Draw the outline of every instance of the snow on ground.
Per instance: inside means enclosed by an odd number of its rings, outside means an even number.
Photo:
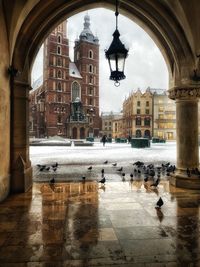
[[[128,176],[132,172],[134,168],[132,164],[136,161],[142,161],[146,164],[153,163],[156,165],[160,165],[162,163],[171,162],[171,164],[175,164],[176,160],[176,142],[169,142],[161,144],[151,144],[151,148],[132,148],[130,144],[106,143],[105,147],[99,142],[94,142],[94,145],[89,147],[85,146],[35,146],[30,146],[30,157],[33,165],[34,181],[39,182],[48,182],[51,177],[55,177],[57,181],[80,181],[82,176],[86,176],[87,180],[101,180],[101,173],[102,167],[105,171],[106,177],[108,176],[110,181],[121,180],[121,172],[116,171],[118,168],[123,166],[123,170]],[[60,163],[55,173],[51,167],[49,171],[42,171],[35,165],[40,164],[50,165],[56,162]],[[117,167],[113,167],[111,163],[113,163],[117,161]],[[88,171],[89,165],[93,165],[92,171]],[[107,160],[109,164],[103,164]],[[141,180],[141,177],[137,178]]]
[[[157,144],[153,143],[150,148],[132,148],[130,144],[106,143],[105,147],[100,143],[95,141],[93,147],[84,147],[72,146],[68,147],[62,146],[30,146],[30,156],[33,166],[37,164],[51,164],[58,161],[62,165],[77,165],[102,164],[106,159],[110,162],[117,162],[126,165],[134,162],[139,160],[148,163],[154,162],[159,164],[162,162],[170,162],[175,165],[176,161],[176,142],[168,142],[161,144]]]

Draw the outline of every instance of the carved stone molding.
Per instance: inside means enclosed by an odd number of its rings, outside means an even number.
[[[179,99],[195,99],[200,97],[200,88],[176,88],[168,90],[168,94],[169,98],[174,100]]]

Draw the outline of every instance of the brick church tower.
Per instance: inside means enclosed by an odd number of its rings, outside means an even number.
[[[99,109],[99,43],[98,38],[93,35],[90,29],[90,19],[87,14],[84,18],[84,28],[79,37],[75,42],[74,53],[74,63],[69,59],[69,42],[67,38],[66,27],[66,21],[60,24],[49,36],[45,41],[44,46],[43,82],[40,86],[36,86],[30,93],[30,135],[37,137],[46,137],[58,135],[64,137],[77,139],[91,136],[95,137],[99,135],[100,126]]]
[[[98,38],[94,36],[90,29],[90,19],[89,15],[85,15],[84,20],[84,28],[80,35],[78,40],[75,41],[74,54],[74,61],[79,70],[83,80],[82,81],[81,97],[89,122],[89,134],[91,135],[98,136],[99,134],[100,123],[99,114],[99,42]]]
[[[69,108],[70,96],[68,91],[69,85],[69,44],[68,40],[66,36],[66,21],[65,21],[57,27],[50,35],[46,40],[44,44],[43,86],[45,94],[45,104],[46,108],[45,112],[46,136],[52,136],[57,135],[66,136],[66,128],[65,123],[67,119],[69,112]]]

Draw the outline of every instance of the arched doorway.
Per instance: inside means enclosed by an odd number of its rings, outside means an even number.
[[[72,137],[73,139],[77,139],[77,128],[75,126],[72,130]]]
[[[149,138],[151,137],[150,130],[145,130],[144,135],[144,137]]]
[[[85,129],[86,128],[82,127],[80,129],[80,139],[84,139],[85,137]]]
[[[136,132],[136,137],[138,138],[142,136],[141,130],[137,129]]]
[[[12,7],[8,8],[5,0],[4,5],[2,21],[0,28],[2,35],[9,36],[9,41],[6,37],[1,43],[1,48],[0,58],[2,63],[0,67],[2,74],[2,84],[4,99],[6,99],[2,105],[1,113],[6,116],[4,122],[0,124],[3,141],[0,147],[0,154],[6,152],[6,159],[0,172],[0,176],[3,177],[3,191],[1,195],[7,195],[9,190],[10,172],[11,174],[11,187],[14,192],[27,190],[31,185],[32,170],[29,155],[28,126],[28,93],[30,86],[30,70],[38,49],[50,31],[65,18],[84,9],[100,6],[111,9],[115,9],[115,1],[89,0],[86,2],[77,0],[69,2],[63,3],[63,1],[48,1],[48,4],[44,1],[29,0],[18,4],[14,3]],[[130,1],[126,0],[120,3],[120,12],[134,20],[148,32],[161,50],[167,63],[169,74],[169,97],[176,100],[178,125],[177,130],[177,167],[181,176],[187,166],[190,168],[195,168],[199,166],[198,146],[198,132],[197,99],[200,94],[200,85],[198,80],[195,75],[197,68],[197,59],[196,57],[199,53],[199,44],[196,37],[199,27],[199,21],[194,12],[200,7],[200,3],[197,0],[195,5],[189,6],[181,1],[177,0],[175,6],[168,1]],[[190,26],[191,13],[194,15],[192,19],[197,22]],[[6,25],[8,16],[12,23]],[[9,120],[10,107],[11,105],[11,124]],[[6,71],[9,65],[9,77]],[[11,91],[11,104],[9,101]],[[20,175],[23,179],[17,179]],[[194,133],[191,137],[191,131]],[[187,120],[188,116],[191,120]],[[181,142],[184,138],[185,142]]]

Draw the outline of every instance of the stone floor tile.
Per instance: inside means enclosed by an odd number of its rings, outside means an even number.
[[[28,267],[52,267],[68,266],[77,267],[107,267],[111,266],[120,267],[149,267],[200,266],[200,251],[199,244],[200,240],[199,191],[177,189],[170,186],[168,181],[163,180],[157,191],[145,186],[142,181],[135,181],[131,184],[127,182],[122,183],[119,176],[119,182],[113,181],[107,183],[102,190],[99,184],[94,181],[82,183],[57,183],[54,187],[46,183],[34,184],[31,192],[12,196],[0,204],[0,267]],[[155,209],[155,204],[161,194],[165,204],[160,211]]]

